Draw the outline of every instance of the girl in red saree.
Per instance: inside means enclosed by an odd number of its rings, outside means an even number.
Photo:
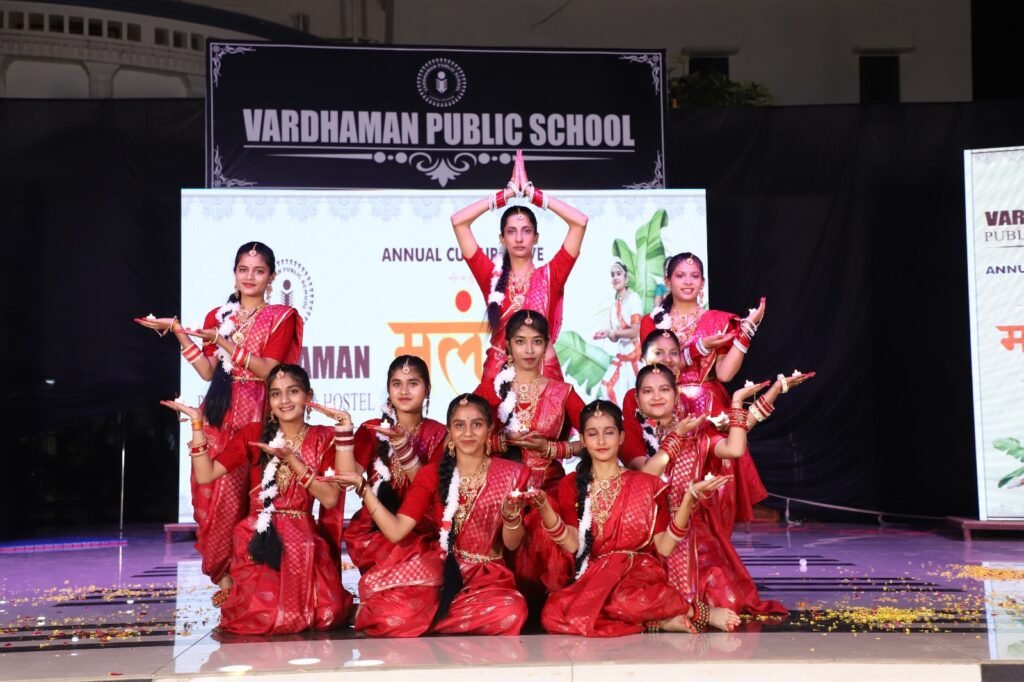
[[[550,341],[548,322],[542,315],[530,310],[520,310],[510,316],[505,329],[508,365],[488,383],[482,383],[474,392],[485,398],[496,413],[498,430],[491,442],[492,451],[526,465],[530,471],[529,487],[544,490],[552,497],[565,473],[560,460],[575,456],[581,447],[580,441],[568,441],[570,427],[579,429],[578,417],[585,404],[568,383],[541,375],[541,369]],[[561,588],[569,580],[571,567],[566,558],[547,541],[538,517],[530,507],[525,516],[527,542],[510,558],[519,588],[529,602],[533,611],[538,613],[546,593]]]
[[[328,537],[324,538],[311,513],[314,499],[326,510],[343,504],[343,494],[333,482],[324,480],[342,460],[341,451],[352,449],[352,423],[347,414],[341,413],[342,419],[336,427],[310,426],[305,421],[313,397],[308,376],[300,366],[285,364],[273,369],[267,382],[269,415],[265,422],[248,424],[239,430],[215,460],[210,457],[211,447],[201,426],[201,411],[176,402],[166,401],[162,404],[187,415],[193,421],[192,462],[195,479],[205,485],[239,469],[243,472],[249,491],[249,515],[235,526],[230,571],[235,583],[221,606],[221,628],[230,633],[254,635],[293,633],[311,629],[326,630],[347,624],[353,597],[341,586],[339,566],[334,560]]]
[[[506,187],[495,194],[470,204],[453,215],[451,220],[461,252],[488,304],[487,314],[491,335],[491,343],[484,362],[481,381],[488,385],[506,362],[504,343],[506,322],[513,313],[525,308],[541,312],[551,323],[551,341],[557,339],[562,319],[562,308],[565,284],[578,256],[588,219],[580,211],[534,187],[528,180],[520,151],[517,155],[512,178]],[[567,223],[568,231],[562,246],[550,261],[537,268],[533,261],[533,252],[539,237],[536,217],[529,208],[518,206],[509,207],[501,216],[499,239],[505,255],[492,261],[480,247],[471,230],[472,223],[488,210],[504,207],[509,199],[523,196],[536,207],[550,210]],[[552,345],[547,348],[543,370],[545,376],[562,380],[562,372]]]
[[[639,470],[646,464],[649,454],[644,443],[640,422],[633,418],[638,408],[636,397],[636,390],[635,386],[627,391],[623,399],[622,412],[626,417],[624,424],[625,440],[619,451],[620,460],[629,468]],[[656,330],[645,336],[641,349],[641,357],[644,364],[659,363],[668,367],[674,374],[678,374],[681,362],[679,342],[674,333],[668,330]],[[686,416],[678,412],[682,409],[682,404],[677,402],[677,416]]]
[[[730,609],[685,600],[670,584],[661,558],[670,555],[684,536],[697,495],[705,495],[723,486],[730,478],[720,477],[696,483],[692,492],[688,490],[671,518],[666,499],[666,484],[655,476],[620,468],[617,451],[624,438],[622,412],[612,403],[598,400],[587,405],[580,417],[585,448],[576,472],[563,479],[558,490],[560,517],[546,500],[542,490],[532,496],[550,540],[577,559],[577,581],[549,597],[542,614],[542,623],[547,632],[599,637],[619,636],[647,631],[702,631],[709,625],[730,631],[740,620]]]
[[[686,600],[698,599],[742,613],[755,614],[787,614],[787,610],[777,602],[761,600],[753,580],[729,539],[714,522],[713,509],[720,499],[717,495],[708,496],[691,492],[691,486],[708,477],[713,478],[711,460],[742,457],[746,449],[746,433],[751,419],[742,402],[769,384],[749,384],[732,394],[727,436],[705,421],[705,415],[691,415],[679,420],[674,410],[678,395],[672,371],[663,365],[651,364],[642,369],[637,380],[637,396],[643,419],[644,438],[651,456],[642,471],[667,478],[669,510],[677,510],[689,490],[699,501],[691,516],[689,532],[667,559],[669,581]]]
[[[263,420],[266,402],[264,381],[277,364],[297,362],[301,351],[303,321],[295,309],[289,306],[268,304],[275,274],[275,256],[269,246],[258,242],[243,244],[236,253],[234,271],[235,289],[224,306],[209,311],[200,330],[185,329],[176,318],[139,318],[136,322],[164,333],[172,332],[180,343],[182,355],[211,386],[201,407],[212,458],[216,460],[234,435],[245,425]],[[233,529],[247,514],[246,481],[244,468],[235,468],[232,472],[204,486],[192,478],[192,495],[195,521],[198,525],[196,547],[202,558],[202,572],[221,588],[214,596],[214,605],[221,604],[233,582],[228,571]],[[202,339],[201,348],[190,337]]]
[[[337,475],[333,480],[356,488],[370,517],[389,540],[398,544],[412,532],[429,512],[440,521],[436,542],[427,550],[392,562],[390,556],[360,579],[360,602],[355,627],[371,636],[414,637],[428,632],[454,634],[518,635],[528,613],[523,596],[516,590],[514,576],[503,560],[502,549],[516,549],[524,539],[523,523],[513,493],[525,487],[529,471],[519,464],[488,455],[488,442],[493,423],[489,404],[478,396],[466,393],[450,403],[447,420],[450,437],[447,453],[440,461],[421,467],[396,514],[391,513],[373,492],[372,486],[356,473]]]
[[[765,299],[743,319],[731,313],[703,308],[704,271],[702,261],[693,253],[683,252],[669,258],[665,267],[665,283],[669,292],[660,305],[641,321],[641,339],[656,329],[668,329],[674,332],[680,342],[681,366],[677,379],[684,413],[717,415],[728,410],[729,397],[723,383],[733,380],[741,367],[751,341],[764,315]],[[736,485],[725,488],[719,496],[723,500],[715,512],[721,516],[720,522],[724,531],[730,534],[736,521],[750,521],[753,517],[753,506],[768,496],[749,452],[735,460],[735,469],[732,460],[716,461],[716,473],[735,474]]]
[[[410,355],[400,355],[393,360],[388,369],[388,398],[381,418],[364,422],[355,433],[354,470],[360,474],[367,471],[367,478],[373,492],[389,512],[396,513],[407,494],[421,467],[436,462],[443,456],[447,430],[442,423],[424,417],[424,405],[429,402],[430,380],[428,367],[421,358]],[[416,555],[428,550],[436,535],[436,519],[427,513],[416,528],[400,542],[392,543],[380,532],[364,506],[353,516],[345,533],[345,541],[351,561],[364,575],[380,563],[399,563],[403,556]]]

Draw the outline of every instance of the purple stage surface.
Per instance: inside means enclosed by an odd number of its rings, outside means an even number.
[[[188,539],[167,544],[161,527],[132,527],[121,540],[116,532],[75,538],[41,538],[0,554],[0,680],[190,679],[258,673],[272,679],[345,670],[345,675],[378,674],[384,669],[418,669],[417,676],[450,681],[488,666],[490,678],[523,677],[525,665],[534,679],[567,679],[587,669],[588,681],[656,672],[650,665],[669,666],[658,674],[704,674],[694,667],[728,662],[735,667],[715,668],[716,679],[755,675],[747,665],[759,665],[757,679],[792,676],[792,665],[825,664],[813,673],[822,679],[889,678],[879,672],[893,664],[893,680],[1024,680],[1024,668],[1011,662],[1024,659],[1024,543],[1011,536],[978,536],[970,546],[940,530],[828,524],[782,525],[754,524],[749,532],[737,532],[733,539],[765,598],[780,600],[793,612],[787,619],[747,620],[736,633],[640,635],[612,640],[591,640],[533,632],[510,638],[427,637],[416,640],[372,640],[348,630],[268,638],[238,638],[217,631],[218,612],[209,604],[214,588],[199,571],[199,559]],[[342,576],[346,587],[354,592],[359,575],[352,569]]]

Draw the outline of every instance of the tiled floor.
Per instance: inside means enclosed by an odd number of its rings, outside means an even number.
[[[682,665],[687,679],[795,679],[804,665],[830,663],[814,672],[819,679],[846,680],[1024,680],[1024,665],[1006,668],[1014,659],[1024,661],[1024,542],[1015,538],[976,539],[972,546],[937,532],[868,526],[811,525],[794,527],[754,525],[748,534],[742,527],[733,538],[765,596],[783,601],[794,613],[784,622],[747,622],[740,632],[696,636],[660,634],[605,640],[531,634],[515,638],[430,637],[413,640],[372,640],[344,631],[273,638],[238,638],[216,633],[217,613],[208,603],[212,588],[201,574],[190,541],[165,544],[161,528],[132,528],[122,545],[27,553],[0,552],[0,680],[88,679],[195,679],[260,673],[262,679],[304,678],[371,675],[378,681],[388,669],[406,679],[415,667],[416,681],[478,679],[485,665],[489,682],[505,678],[588,680],[663,675]],[[346,586],[354,590],[357,574],[345,574]],[[116,532],[96,536],[116,540]]]

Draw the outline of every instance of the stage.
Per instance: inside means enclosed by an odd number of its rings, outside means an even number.
[[[45,542],[0,545],[0,680],[185,680],[257,675],[262,679],[356,679],[477,680],[484,673],[491,680],[598,680],[677,675],[689,679],[792,681],[810,673],[820,680],[978,681],[997,682],[1024,679],[1024,628],[1024,543],[1011,536],[978,535],[970,545],[938,529],[812,524],[797,526],[754,524],[749,533],[740,525],[733,539],[765,597],[782,601],[793,612],[786,621],[746,622],[739,632],[699,635],[653,634],[606,640],[533,634],[512,638],[429,637],[412,640],[378,640],[359,637],[350,630],[270,638],[241,639],[214,632],[218,617],[209,600],[214,588],[203,578],[190,539],[167,543],[158,526],[130,528],[120,541],[116,531],[77,538],[47,538]],[[354,590],[357,573],[345,574],[346,586]]]

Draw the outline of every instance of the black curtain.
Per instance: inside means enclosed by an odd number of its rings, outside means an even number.
[[[708,189],[711,304],[740,313],[767,295],[767,314],[740,376],[758,379],[797,369],[819,371],[818,378],[781,399],[775,416],[752,433],[752,451],[771,492],[843,505],[934,515],[976,513],[966,280],[962,149],[1024,143],[1024,103],[849,106],[674,111],[668,137],[669,186]],[[179,359],[173,343],[133,325],[132,316],[176,312],[180,302],[179,189],[203,184],[203,102],[195,100],[0,101],[0,173],[10,272],[5,300],[6,414],[11,417],[12,503],[18,515],[4,514],[3,535],[28,535],[46,526],[116,523],[122,444],[128,454],[126,521],[166,521],[177,517],[177,423],[155,401],[176,394]]]

